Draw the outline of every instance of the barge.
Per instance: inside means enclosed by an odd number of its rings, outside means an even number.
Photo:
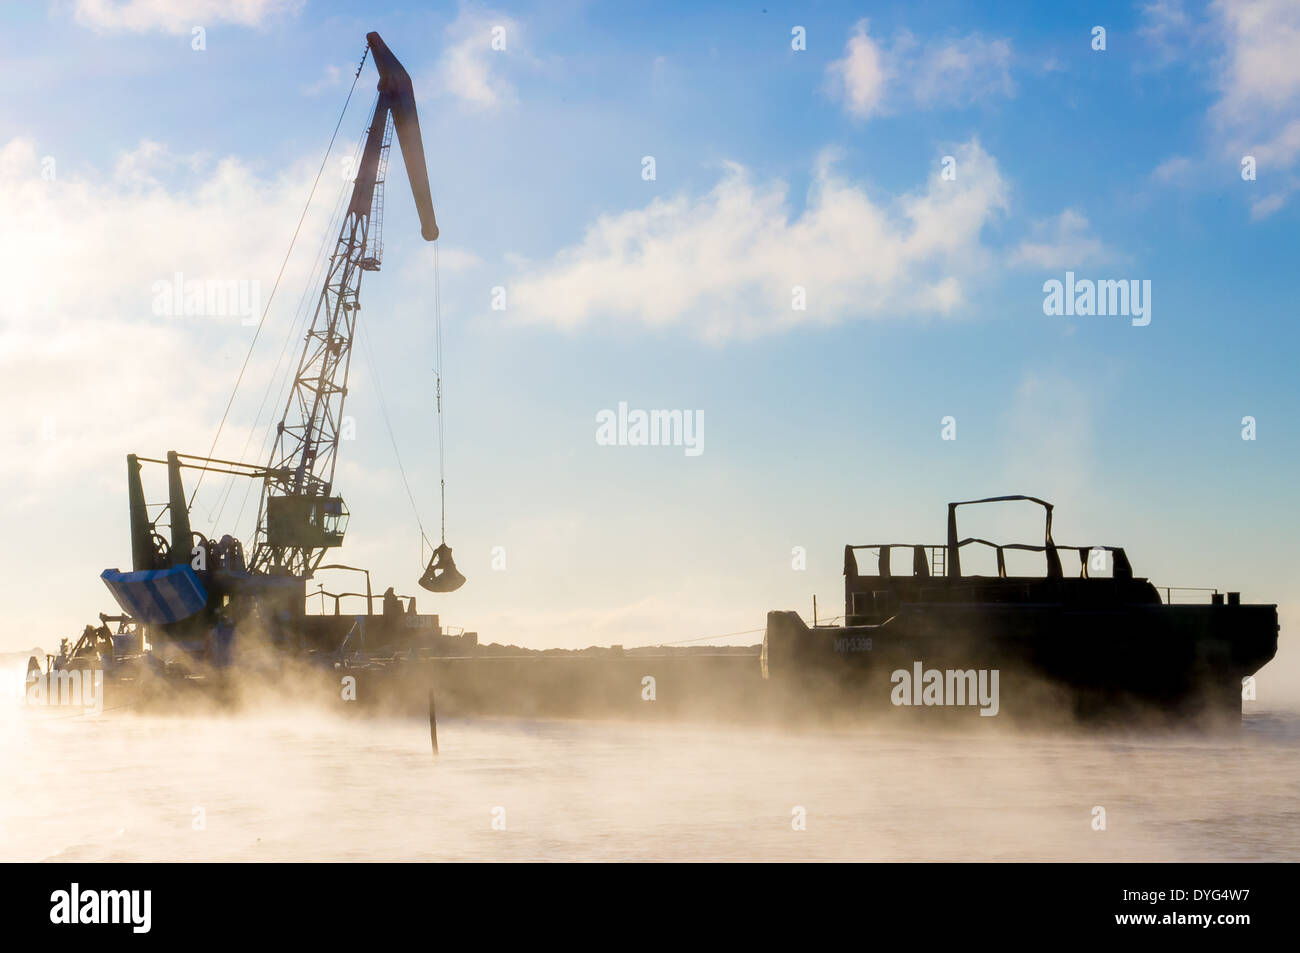
[[[842,625],[807,625],[795,611],[769,612],[761,657],[764,677],[785,687],[787,697],[824,699],[826,704],[875,710],[906,709],[918,715],[977,709],[1033,719],[1147,716],[1170,720],[1240,718],[1247,681],[1276,654],[1279,627],[1276,605],[1246,605],[1237,592],[1210,592],[1205,604],[1174,604],[1171,589],[1162,594],[1148,579],[1136,576],[1123,547],[1057,545],[1052,536],[1052,504],[1034,497],[1016,495],[948,503],[947,540],[941,545],[893,544],[847,545],[844,552],[845,607]],[[1043,544],[1005,544],[958,536],[957,517],[960,506],[1012,502],[1036,503],[1046,514]],[[962,558],[969,547],[991,547],[996,559],[996,576],[964,573]],[[1008,574],[1007,551],[1040,553],[1046,570],[1041,577]],[[997,685],[997,703],[970,701],[991,684]],[[1078,575],[1066,575],[1062,557],[1078,559]]]

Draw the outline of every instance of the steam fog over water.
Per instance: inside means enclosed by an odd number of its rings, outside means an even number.
[[[6,778],[0,798],[0,859],[21,861],[254,860],[450,861],[609,860],[1295,860],[1300,854],[1300,717],[1288,710],[1249,714],[1237,736],[1188,735],[1101,736],[858,730],[788,732],[701,725],[447,720],[440,724],[441,757],[431,758],[428,725],[421,719],[362,719],[314,710],[285,710],[225,717],[148,716],[109,711],[98,717],[24,711],[7,704],[0,739]],[[1106,831],[1093,831],[1093,807],[1106,808]],[[806,811],[806,831],[791,828],[795,808]]]

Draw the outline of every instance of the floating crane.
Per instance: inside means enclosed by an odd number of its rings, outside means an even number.
[[[266,466],[169,452],[164,460],[128,455],[128,487],[132,550],[132,571],[106,570],[101,575],[126,615],[105,618],[126,620],[152,643],[167,641],[211,661],[220,659],[240,626],[252,622],[279,644],[338,654],[346,648],[424,644],[441,636],[437,616],[418,616],[412,596],[405,607],[391,589],[384,595],[383,614],[375,617],[369,572],[349,566],[321,564],[328,550],[342,544],[350,513],[333,484],[364,272],[381,269],[384,186],[394,131],[400,146],[425,241],[439,238],[410,76],[376,32],[367,34],[367,49],[379,73],[378,91],[356,176],[274,440]],[[261,492],[251,554],[246,561],[243,545],[229,534],[213,540],[193,531],[181,473],[183,467],[258,480]],[[323,568],[364,572],[366,593],[324,593],[334,599],[334,616],[305,614],[306,581]],[[158,532],[161,515],[151,520],[141,481],[142,463],[165,464],[168,472],[168,539]],[[433,592],[451,592],[466,581],[455,567],[445,532],[419,584]],[[366,616],[349,617],[338,614],[342,596],[365,596]]]

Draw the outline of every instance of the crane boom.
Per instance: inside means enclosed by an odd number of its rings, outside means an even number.
[[[350,202],[333,251],[322,288],[264,476],[251,569],[310,576],[329,547],[341,545],[348,515],[343,499],[333,493],[333,481],[363,272],[379,270],[382,254],[381,234],[384,178],[393,129],[397,133],[425,241],[438,238],[411,78],[377,33],[371,32],[366,37],[379,74],[378,95]]]

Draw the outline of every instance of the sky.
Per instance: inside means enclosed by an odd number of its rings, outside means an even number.
[[[437,282],[400,161],[389,169],[382,271],[366,275],[336,483],[352,514],[346,544],[334,555],[486,640],[535,646],[636,645],[736,634],[723,641],[757,642],[769,608],[842,613],[842,546],[878,542],[942,542],[947,501],[1022,492],[1054,501],[1058,543],[1124,545],[1137,573],[1162,586],[1215,587],[1281,607],[1283,651],[1260,690],[1300,694],[1300,663],[1286,645],[1300,615],[1294,486],[1300,431],[1294,268],[1300,187],[1300,7],[1288,1],[1008,4],[333,3],[314,0],[53,0],[0,6],[0,270],[0,440],[3,648],[52,647],[113,606],[98,572],[129,564],[124,454],[208,453],[246,356],[252,353],[214,452],[262,464],[319,271],[378,77],[367,61],[348,100],[367,31],[377,30],[413,78],[439,226]],[[435,290],[442,314],[447,540],[469,582],[453,595],[423,594],[421,532],[438,535]],[[597,419],[620,406],[693,415],[699,446],[601,445]],[[1145,314],[1047,314],[1048,287],[1076,280],[1137,282]],[[168,313],[158,294],[179,273],[185,281],[243,283],[255,316]],[[199,491],[194,528],[250,539],[257,499],[210,476]],[[1038,515],[1005,506],[970,518],[970,534],[1037,543]],[[165,500],[164,473],[145,472],[149,499]],[[353,581],[321,576],[330,592]]]

